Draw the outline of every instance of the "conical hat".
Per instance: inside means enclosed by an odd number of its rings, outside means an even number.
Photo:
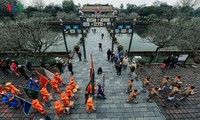
[[[11,82],[8,82],[4,85],[7,86],[11,85]]]

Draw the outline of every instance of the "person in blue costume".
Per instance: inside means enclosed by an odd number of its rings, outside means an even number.
[[[98,91],[97,96],[101,95],[103,99],[106,99],[104,92],[104,89],[99,83],[98,87]]]
[[[29,89],[33,89],[37,91],[39,91],[40,90],[39,85],[39,81],[37,80],[33,80],[31,77],[29,80],[28,87]]]
[[[3,96],[2,100],[4,104],[8,105],[10,108],[10,106],[16,109],[19,108],[19,102],[15,99],[14,95],[9,93],[10,94],[4,95]]]

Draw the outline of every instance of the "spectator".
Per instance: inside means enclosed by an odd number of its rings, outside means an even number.
[[[102,70],[103,72],[102,67],[99,67],[97,71],[97,74],[102,74]]]
[[[32,63],[28,60],[26,60],[26,67],[31,73],[32,71]]]
[[[73,70],[73,66],[71,62],[72,61],[68,61],[67,63],[68,69],[71,73],[72,76],[74,74]]]
[[[57,61],[56,62],[56,66],[58,69],[61,75],[63,73],[63,69],[62,68],[63,64],[61,62]]]
[[[102,40],[104,36],[103,32],[101,35],[102,38]]]
[[[14,71],[15,75],[16,73],[16,76],[20,77],[20,72],[18,71],[18,67],[15,61],[13,59],[12,62],[10,66],[11,70]]]
[[[18,70],[20,73],[20,74],[24,76],[27,81],[28,77],[25,72],[24,67],[20,65],[18,65]]]
[[[102,43],[99,43],[99,51],[103,52],[102,51]]]
[[[79,49],[78,53],[79,61],[82,61],[81,57],[82,55]]]
[[[128,56],[125,56],[122,61],[123,65],[123,66],[124,71],[127,67],[129,61]]]
[[[46,69],[46,67],[44,62],[41,58],[40,61],[40,65],[41,67]]]
[[[110,60],[110,58],[112,54],[112,52],[109,48],[107,52],[107,58],[109,62]]]

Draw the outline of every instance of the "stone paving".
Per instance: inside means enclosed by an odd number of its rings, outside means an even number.
[[[75,109],[72,110],[70,115],[63,114],[59,119],[55,113],[54,104],[53,100],[50,104],[49,108],[46,104],[45,107],[48,112],[49,116],[52,120],[61,119],[69,119],[76,120],[81,119],[86,120],[86,119],[109,120],[161,120],[168,119],[166,120],[181,119],[200,119],[200,114],[199,110],[200,106],[199,101],[200,101],[199,94],[199,67],[195,68],[188,66],[186,68],[182,68],[178,66],[174,69],[165,70],[165,73],[162,73],[160,69],[160,65],[141,66],[135,70],[139,78],[139,81],[135,81],[134,80],[135,84],[134,88],[141,90],[141,81],[147,76],[151,76],[153,83],[149,86],[156,87],[161,81],[163,76],[169,76],[171,79],[175,77],[175,75],[181,75],[183,82],[183,88],[187,87],[191,85],[196,85],[195,95],[190,97],[181,103],[178,98],[173,102],[167,102],[166,98],[169,91],[167,87],[165,92],[161,92],[161,97],[157,97],[156,101],[149,104],[146,100],[148,93],[141,92],[138,100],[139,102],[138,104],[132,103],[126,103],[127,96],[128,96],[125,92],[127,85],[128,80],[131,79],[128,74],[128,69],[122,72],[122,76],[117,76],[113,63],[107,61],[107,57],[106,52],[111,46],[111,40],[108,34],[104,28],[97,28],[97,34],[91,33],[88,34],[86,40],[86,46],[87,62],[79,62],[77,55],[75,55],[73,61],[72,61],[74,69],[74,75],[76,82],[80,85],[81,89],[77,94],[78,98],[75,103]],[[102,66],[104,72],[106,77],[105,84],[105,92],[107,100],[95,99],[97,111],[90,114],[86,114],[86,108],[84,95],[86,86],[89,82],[90,60],[90,54],[93,54],[95,67],[95,72],[97,71],[98,67]],[[8,107],[4,105],[0,101],[0,120],[26,120],[31,119],[38,120],[43,117],[41,114],[39,114],[34,110],[31,111],[30,117],[26,117],[23,113],[21,108],[18,110],[9,109]],[[18,78],[15,77],[14,74],[8,76],[4,76],[0,71],[0,76],[1,80],[0,83],[8,81],[12,81],[16,86],[25,86],[26,84],[22,77]],[[66,81],[67,84],[69,84],[69,80],[70,74],[66,68],[62,76]],[[102,76],[95,74],[96,82],[102,84]],[[102,42],[103,53],[98,50],[98,43]],[[60,95],[56,93],[52,92],[56,99],[60,99]],[[104,33],[104,40],[101,39],[101,34]],[[61,86],[61,90],[64,91],[65,90],[65,86]],[[180,107],[176,108],[175,105],[180,104]],[[28,99],[27,96],[24,95],[23,98]],[[115,51],[117,51],[115,46]]]
[[[126,71],[122,71],[122,76],[117,76],[113,63],[107,61],[107,56],[106,52],[111,46],[111,41],[108,34],[104,28],[97,28],[97,34],[91,33],[88,34],[86,40],[86,44],[87,62],[79,61],[76,54],[72,62],[74,70],[74,75],[76,82],[80,85],[81,89],[78,93],[78,98],[75,103],[75,109],[72,110],[70,115],[63,115],[59,118],[55,114],[54,106],[54,102],[51,102],[51,106],[48,111],[51,118],[55,120],[57,119],[69,119],[71,120],[84,119],[113,120],[123,119],[124,120],[142,120],[146,119],[151,120],[161,120],[165,119],[161,113],[158,107],[155,102],[149,103],[145,101],[149,93],[141,93],[139,97],[139,104],[131,103],[126,103],[127,97],[128,95],[124,92],[127,88],[129,77],[128,72],[128,68]],[[103,73],[105,73],[105,92],[107,99],[103,100],[97,99],[95,100],[96,104],[97,111],[91,114],[87,114],[86,109],[84,93],[85,93],[85,89],[89,81],[90,61],[90,54],[93,54],[95,68],[95,72],[97,71],[98,67],[102,66],[103,70]],[[66,68],[62,76],[66,79],[66,83],[69,84],[69,80],[70,74]],[[102,84],[102,76],[95,73],[95,76],[96,82]],[[141,90],[141,81],[135,81],[135,85],[134,88]],[[100,41],[102,44],[103,52],[99,52],[98,44]],[[56,99],[60,99],[60,95],[55,93]],[[101,39],[101,33],[104,33],[104,40]],[[66,90],[64,86],[60,88],[62,91]],[[38,117],[34,120],[38,120],[40,116],[36,116]],[[115,51],[117,51],[116,48],[115,46]]]
[[[183,68],[178,66],[174,69],[168,69],[163,72],[165,73],[162,73],[160,69],[160,65],[154,65],[150,67],[147,66],[140,68],[137,72],[139,78],[142,78],[146,76],[151,76],[151,78],[153,82],[151,85],[151,87],[158,87],[158,86],[162,80],[163,76],[167,76],[171,79],[169,80],[173,80],[176,75],[178,75],[182,76],[182,78],[183,84],[181,89],[187,88],[188,87],[192,85],[196,87],[195,90],[195,95],[193,96],[188,97],[186,100],[182,101],[180,101],[180,95],[172,102],[168,102],[167,97],[170,91],[168,86],[163,90],[165,91],[160,92],[161,96],[156,99],[156,102],[159,107],[161,111],[164,115],[167,120],[179,119],[184,120],[192,119],[195,120],[200,119],[200,96],[199,91],[200,93],[200,86],[199,88],[200,82],[200,75],[199,77],[200,70],[198,69],[200,66],[200,65],[197,65],[197,68],[192,67],[189,65],[186,66],[186,68]],[[180,107],[176,107],[179,105],[180,105]]]

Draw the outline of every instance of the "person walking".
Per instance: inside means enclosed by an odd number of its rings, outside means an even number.
[[[107,59],[109,62],[112,54],[112,51],[109,49],[108,48],[107,55]]]
[[[42,96],[42,100],[43,99],[45,103],[48,103],[49,99],[51,100],[55,100],[52,96],[52,94],[48,92],[47,88],[46,87],[42,87],[42,90],[41,88],[40,92]]]
[[[16,88],[11,82],[7,82],[5,85],[6,89],[12,94],[17,95],[22,95],[19,89]]]
[[[169,82],[169,77],[164,77],[162,82],[160,83],[158,91],[163,90],[165,87]]]
[[[71,75],[74,75],[73,69],[73,65],[72,65],[71,61],[67,61],[68,70],[71,72]]]
[[[99,51],[103,52],[102,51],[102,43],[99,43]]]
[[[192,95],[194,95],[194,92],[195,86],[191,86],[185,89],[184,90],[182,94],[180,95],[182,95],[180,99],[181,101]]]
[[[126,92],[129,93],[132,91],[132,88],[134,84],[133,80],[134,81],[133,79],[132,79],[128,81],[128,88]]]
[[[157,86],[156,88],[152,88],[150,93],[147,99],[149,101],[147,102],[152,102],[152,100],[154,100],[156,96],[160,95],[159,94]]]
[[[82,61],[81,56],[82,58],[82,54],[80,50],[77,52],[78,54],[79,61]]]
[[[32,100],[32,105],[34,109],[35,109],[42,114],[46,115],[47,117],[47,112],[44,108],[44,104],[37,99],[33,99],[35,100]]]
[[[176,76],[171,84],[170,89],[171,89],[176,86],[181,86],[182,82],[181,81],[181,76]]]
[[[171,101],[176,98],[174,97],[180,92],[181,86],[175,86],[169,94],[168,96],[168,100]]]
[[[103,99],[106,99],[104,92],[104,89],[99,83],[98,87],[98,91],[97,96],[101,95]]]
[[[141,95],[139,94],[137,89],[134,90],[133,89],[131,93],[128,97],[128,98],[126,102],[128,103],[133,100],[135,100],[133,101],[137,104],[138,103],[137,96]]]
[[[55,103],[55,108],[57,116],[60,117],[62,113],[64,113],[71,114],[69,112],[69,108],[68,110],[65,108],[63,103],[59,100],[58,99]]]
[[[53,78],[50,82],[51,85],[53,89],[56,93],[61,93],[59,88],[59,84],[57,80],[55,79],[57,78]]]
[[[103,32],[101,35],[102,41],[104,37],[104,36]]]
[[[146,92],[148,87],[150,83],[151,82],[150,77],[149,77],[145,78],[145,80],[143,82],[142,89],[143,87],[142,91]]]
[[[89,97],[87,100],[87,105],[86,109],[87,113],[91,113],[92,111],[96,111],[96,109],[94,107],[95,103],[92,97]]]

